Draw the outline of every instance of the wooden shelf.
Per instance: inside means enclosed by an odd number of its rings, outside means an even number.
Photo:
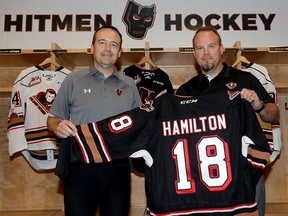
[[[54,42],[51,45],[51,49],[39,49],[35,50],[31,49],[21,50],[21,53],[0,53],[0,92],[11,92],[11,86],[12,80],[16,78],[16,73],[28,67],[39,64],[45,59],[49,57],[54,59],[59,64],[73,71],[91,65],[93,62],[93,57],[89,47],[85,48],[81,48],[63,49]],[[288,92],[287,82],[288,78],[288,52],[270,52],[269,47],[256,48],[241,48],[233,47],[229,48],[226,48],[222,58],[228,65],[232,65],[235,61],[241,49],[241,55],[245,56],[250,62],[254,62],[269,68],[269,72],[279,92]],[[177,79],[177,82],[173,83],[176,88],[185,80],[190,79],[190,75],[195,74],[195,61],[192,47],[181,47],[177,48],[149,48],[149,56],[155,64],[167,71],[172,77]],[[147,52],[147,48],[123,48],[121,55],[117,63],[120,69],[140,61]],[[234,43],[238,46],[239,46],[239,43]],[[182,76],[180,79],[178,75]]]
[[[0,87],[0,92],[5,93],[11,93],[12,91],[12,87]]]

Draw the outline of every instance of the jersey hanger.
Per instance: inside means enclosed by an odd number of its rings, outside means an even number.
[[[154,62],[153,62],[149,56],[145,56],[136,64],[143,65],[147,63],[151,66],[153,67],[151,68],[156,68],[157,67]]]
[[[43,67],[49,65],[47,64],[51,65],[51,64],[57,67],[61,67],[60,66],[55,60],[50,57],[47,58],[42,62],[38,65],[41,67]]]
[[[250,61],[247,60],[246,57],[242,56],[239,56],[236,60],[232,66],[233,67],[235,67],[241,63],[244,63],[248,65],[249,63],[250,65]]]

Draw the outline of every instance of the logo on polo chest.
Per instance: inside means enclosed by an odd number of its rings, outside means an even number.
[[[84,89],[84,94],[89,93],[90,94],[91,93],[91,89],[90,88],[88,89]]]

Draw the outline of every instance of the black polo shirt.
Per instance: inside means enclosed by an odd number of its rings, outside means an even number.
[[[224,66],[220,73],[209,82],[208,78],[202,73],[194,77],[185,83],[180,86],[175,95],[190,96],[197,96],[206,94],[210,94],[218,92],[228,91],[240,91],[244,88],[250,89],[255,91],[260,99],[265,103],[274,103],[273,99],[272,99],[268,93],[256,77],[250,73],[239,70],[229,66],[225,63],[223,63]]]

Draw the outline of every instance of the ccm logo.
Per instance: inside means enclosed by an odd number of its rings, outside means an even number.
[[[193,99],[189,100],[181,101],[181,104],[185,104],[196,103],[197,101],[197,99]]]

